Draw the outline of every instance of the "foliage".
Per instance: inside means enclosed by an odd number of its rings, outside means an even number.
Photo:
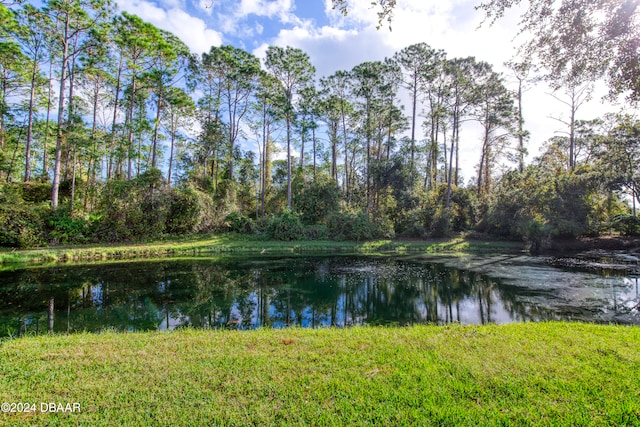
[[[640,218],[636,216],[630,215],[625,215],[621,214],[615,216],[611,218],[610,225],[611,228],[616,231],[627,236],[636,236],[640,235]]]
[[[266,224],[265,231],[268,237],[275,240],[284,240],[282,241],[297,240],[303,236],[303,227],[300,216],[287,209],[280,215],[274,215],[269,218]]]
[[[294,186],[295,208],[300,214],[301,219],[307,223],[316,223],[325,222],[330,213],[336,211],[339,207],[339,202],[341,197],[339,188],[336,182],[321,175],[318,180],[309,183],[303,186]]]
[[[607,196],[602,194],[598,177],[590,168],[580,167],[574,171],[550,170],[539,164],[526,167],[523,172],[513,171],[503,176],[490,200],[489,205],[479,227],[480,230],[503,237],[524,239],[532,244],[533,249],[539,249],[548,238],[572,238],[598,233],[600,224],[607,221],[611,214],[618,211],[619,205],[611,202],[605,203]],[[601,206],[600,212],[594,212],[594,206]]]
[[[52,242],[64,244],[77,243],[87,243],[90,239],[90,233],[91,227],[89,222],[77,216],[71,215],[68,209],[60,208],[49,214],[46,220],[46,224],[49,231],[49,237]]]
[[[303,225],[303,235],[305,240],[325,240],[329,239],[329,232],[327,226],[324,224],[314,224],[310,225]]]
[[[575,119],[576,108],[590,94],[585,81],[608,73],[613,93],[631,92],[631,100],[638,100],[638,1],[590,2],[573,0],[486,0],[480,7],[492,20],[514,5],[525,5],[521,30],[535,29],[525,62],[511,65],[520,84],[517,113],[505,77],[475,58],[448,58],[446,53],[419,42],[387,58],[362,63],[316,81],[310,55],[295,47],[267,47],[263,71],[257,57],[237,46],[215,46],[196,58],[176,36],[126,12],[115,13],[113,0],[53,1],[0,3],[0,75],[0,179],[8,205],[2,212],[26,231],[7,231],[6,244],[29,246],[47,238],[62,243],[130,241],[213,231],[259,232],[280,239],[365,239],[398,235],[409,237],[445,236],[475,229],[541,246],[546,239],[596,235],[608,232],[635,233],[636,204],[640,204],[640,125],[635,117],[622,113],[587,121]],[[529,70],[534,71],[542,64],[571,98],[568,137],[555,136],[532,166],[525,168],[521,92]],[[467,137],[461,136],[473,120],[482,126],[477,174],[464,187],[459,165]],[[390,19],[396,1],[379,0],[380,20]],[[503,160],[518,153],[520,174],[511,172]],[[349,2],[334,0],[333,4],[345,13]],[[201,131],[195,139],[191,138],[196,120]],[[57,212],[42,214],[48,204]],[[259,150],[244,150],[250,143]],[[519,136],[520,147],[511,146]]]
[[[475,225],[475,209],[473,196],[473,192],[467,189],[455,186],[451,186],[450,202],[449,209],[446,209],[445,201],[448,188],[446,184],[442,184],[433,192],[428,197],[424,214],[426,222],[425,228],[432,237],[442,237],[447,236],[452,232],[458,232],[467,230],[471,228]]]
[[[640,100],[640,70],[638,66],[640,53],[637,47],[637,41],[640,36],[640,22],[638,18],[639,2],[623,0],[602,1],[562,0],[488,0],[478,6],[492,23],[503,16],[507,9],[517,6],[523,6],[520,24],[520,31],[533,36],[524,46],[521,53],[528,61],[537,60],[547,68],[549,78],[557,84],[568,82],[575,85],[587,80],[592,81],[604,75],[608,76],[610,89],[613,94],[628,93],[630,100]]]
[[[254,233],[256,229],[254,222],[248,217],[238,212],[233,212],[225,217],[224,223],[224,227],[225,231],[240,233]],[[280,239],[283,240],[289,240],[287,239]]]
[[[15,188],[19,188],[19,192],[22,199],[26,202],[36,203],[40,203],[45,202],[49,200],[51,196],[52,186],[50,183],[46,183],[34,181],[24,183],[14,184]]]
[[[348,240],[363,241],[378,238],[386,238],[393,237],[393,227],[389,228],[389,222],[379,223],[370,221],[364,213],[334,212],[327,218],[327,227],[330,238],[338,240]]]
[[[202,206],[199,202],[199,196],[197,190],[190,187],[173,189],[169,197],[169,208],[166,220],[166,231],[173,234],[183,234],[193,232],[200,223],[202,218]]]
[[[19,248],[29,248],[43,245],[46,243],[45,236],[45,225],[42,213],[24,204],[18,203],[6,204],[8,203],[0,203],[0,224],[4,224],[0,227],[0,246]]]
[[[96,234],[99,239],[109,241],[123,241],[161,236],[164,232],[169,209],[171,205],[166,188],[164,185],[161,172],[156,169],[151,169],[138,177],[130,181],[113,180],[108,183],[102,196],[101,207],[103,214],[98,221]]]

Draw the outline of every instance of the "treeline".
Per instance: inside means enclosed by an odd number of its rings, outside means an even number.
[[[546,151],[529,166],[524,161],[528,136],[522,115],[522,89],[532,65],[511,63],[518,88],[510,91],[502,75],[473,57],[448,59],[446,53],[421,43],[403,49],[387,59],[359,64],[354,69],[318,77],[307,53],[295,48],[268,47],[264,63],[248,52],[232,46],[212,47],[209,52],[196,57],[177,37],[125,12],[118,14],[110,0],[49,0],[41,9],[28,4],[0,10],[0,246],[26,247],[54,243],[137,240],[178,234],[224,230],[259,234],[276,239],[319,238],[358,239],[399,236],[441,236],[464,230],[474,230],[513,239],[529,239],[535,248],[547,239],[615,232],[634,234],[640,230],[634,209],[639,198],[640,122],[625,114],[579,122],[572,113],[565,136],[546,142]],[[465,144],[474,144],[478,128],[481,147],[474,177],[464,184],[459,165]],[[580,85],[567,81],[568,106],[574,114],[580,102]],[[400,98],[409,100],[406,108],[400,104]]]

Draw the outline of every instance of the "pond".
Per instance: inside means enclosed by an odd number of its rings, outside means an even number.
[[[98,331],[168,330],[184,327],[207,328],[306,327],[369,325],[408,325],[418,323],[451,323],[476,324],[555,320],[574,320],[603,323],[640,324],[639,277],[628,273],[613,272],[597,273],[549,265],[544,259],[520,255],[464,256],[312,256],[292,255],[275,257],[263,255],[251,258],[233,257],[173,259],[31,268],[0,272],[0,337],[53,332]]]

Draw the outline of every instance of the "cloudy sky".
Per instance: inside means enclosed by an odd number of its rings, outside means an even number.
[[[350,11],[347,18],[332,9],[330,0],[117,0],[120,9],[137,15],[145,20],[178,36],[196,53],[208,51],[212,45],[230,44],[247,50],[262,59],[268,45],[299,47],[309,54],[319,77],[328,75],[338,70],[349,70],[363,61],[381,60],[414,43],[425,42],[434,48],[445,50],[449,58],[472,56],[492,64],[496,69],[504,71],[511,88],[516,89],[515,81],[501,64],[513,57],[521,39],[517,37],[518,10],[514,10],[492,26],[480,25],[484,16],[473,8],[481,0],[398,0],[391,31],[386,27],[376,30],[378,21],[376,9],[371,7],[371,0],[350,0]],[[531,132],[530,158],[537,155],[542,142],[564,130],[563,124],[549,117],[568,118],[567,107],[547,94],[550,90],[544,87],[534,87],[524,94],[523,108],[526,128]],[[470,178],[478,161],[479,137],[471,128],[461,135],[462,163],[465,179]],[[620,107],[604,105],[597,93],[593,100],[579,109],[578,119],[592,119],[603,111],[618,111]]]

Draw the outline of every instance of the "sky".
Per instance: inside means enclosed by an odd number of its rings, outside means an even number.
[[[135,14],[158,27],[172,32],[186,43],[194,53],[200,54],[209,50],[211,46],[227,44],[242,48],[263,59],[268,45],[297,47],[307,52],[317,71],[317,78],[329,75],[338,70],[348,70],[365,61],[381,60],[414,43],[425,42],[434,48],[445,50],[448,58],[472,56],[492,64],[496,70],[503,71],[509,87],[514,90],[518,87],[515,78],[502,64],[513,57],[524,38],[518,35],[519,10],[511,10],[503,18],[492,25],[482,24],[483,14],[474,8],[481,0],[398,0],[391,31],[386,25],[377,30],[378,18],[370,0],[349,0],[349,13],[346,17],[331,8],[331,0],[117,0],[120,10]],[[561,135],[566,128],[557,118],[565,119],[570,115],[567,107],[549,95],[550,88],[539,85],[527,90],[523,96],[523,111],[526,129],[531,133],[528,161],[538,154],[543,142],[555,135]],[[465,181],[472,177],[479,159],[480,134],[472,127],[461,132],[461,166]],[[592,119],[607,111],[618,112],[622,107],[605,104],[600,100],[606,90],[601,88],[595,92],[592,100],[581,107],[577,115],[577,119]],[[401,99],[408,106],[408,98],[405,94]],[[563,92],[556,94],[563,99]]]

